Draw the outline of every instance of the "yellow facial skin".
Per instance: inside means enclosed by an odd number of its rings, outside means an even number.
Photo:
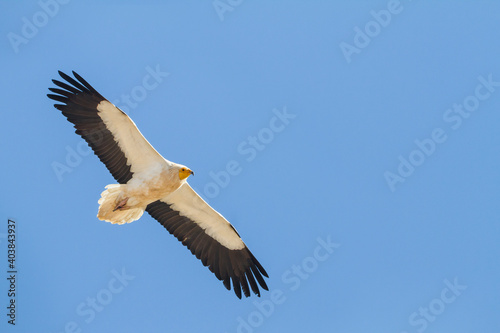
[[[181,180],[185,179],[191,175],[194,175],[194,172],[188,168],[182,167],[184,168],[179,169],[179,176],[180,180]]]

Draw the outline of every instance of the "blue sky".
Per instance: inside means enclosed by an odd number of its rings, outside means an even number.
[[[314,332],[499,332],[500,180],[500,84],[499,3],[492,1],[242,1],[68,1],[44,0],[0,3],[2,98],[2,176],[0,240],[0,328],[2,332]],[[243,239],[268,272],[270,292],[239,301],[188,250],[147,214],[130,225],[118,226],[97,220],[97,201],[105,185],[116,182],[46,96],[58,70],[78,72],[104,96],[127,111],[149,141],[167,159],[187,165],[197,173],[189,183],[235,226]],[[16,221],[16,326],[8,325],[7,219]],[[232,174],[224,178],[229,163]]]

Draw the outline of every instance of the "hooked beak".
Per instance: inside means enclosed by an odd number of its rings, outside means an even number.
[[[184,169],[179,170],[179,176],[180,180],[186,179],[187,178],[191,175],[194,175],[194,172],[191,170],[187,168],[182,168]]]

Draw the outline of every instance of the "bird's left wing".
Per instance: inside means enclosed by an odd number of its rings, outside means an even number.
[[[46,96],[62,104],[53,105],[74,125],[77,133],[85,139],[94,152],[105,165],[117,181],[122,184],[126,183],[132,178],[134,174],[143,172],[154,166],[166,162],[163,158],[150,144],[140,132],[132,120],[121,110],[108,101],[77,73],[73,72],[75,79],[60,71],[60,75],[66,82],[56,80],[52,81],[59,88],[48,88],[53,93]]]
[[[223,281],[224,286],[229,290],[231,289],[231,281],[235,293],[241,299],[241,289],[246,297],[250,296],[249,286],[256,295],[261,296],[257,282],[263,289],[269,290],[262,276],[268,277],[267,273],[243,242],[234,228],[225,218],[209,206],[186,182],[179,189],[162,199],[148,205],[146,211],[159,222],[184,245],[214,273],[218,279]]]

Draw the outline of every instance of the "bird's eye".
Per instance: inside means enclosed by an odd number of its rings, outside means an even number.
[[[185,171],[185,168],[182,168],[181,171]]]

